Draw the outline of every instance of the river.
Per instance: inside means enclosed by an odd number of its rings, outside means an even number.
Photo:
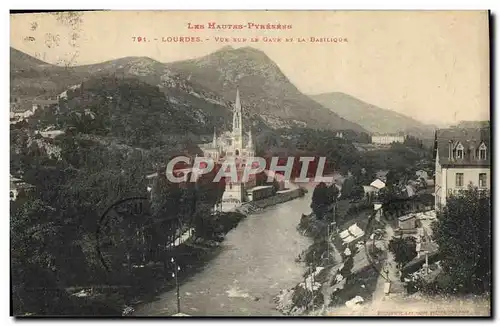
[[[181,312],[194,316],[277,316],[281,315],[275,308],[274,297],[283,289],[291,288],[301,281],[305,266],[295,261],[299,254],[310,245],[310,240],[297,232],[296,228],[303,213],[310,213],[312,188],[308,188],[309,192],[303,197],[268,208],[263,211],[248,216],[234,229],[229,232],[221,245],[222,250],[204,269],[180,285]],[[156,301],[136,307],[135,316],[167,316],[177,313],[176,289],[158,295]]]

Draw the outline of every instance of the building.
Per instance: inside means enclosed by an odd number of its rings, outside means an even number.
[[[68,92],[69,90],[74,91],[80,88],[81,86],[81,84],[77,84],[77,85],[70,86],[67,90],[59,94],[57,97],[58,100],[67,100],[68,98]]]
[[[25,182],[18,178],[16,178],[11,175],[10,178],[10,199],[11,201],[15,201],[19,198],[25,197],[27,195],[35,189],[35,186],[29,184]]]
[[[417,226],[417,222],[416,224],[417,218],[416,220],[416,215],[412,214],[410,214],[408,215],[402,216],[398,218],[398,225],[400,229],[405,230],[411,230],[416,228]]]
[[[58,99],[34,99],[32,103],[32,110],[33,114],[37,111],[35,110],[45,109],[55,105],[58,105],[59,103]]]
[[[260,200],[274,195],[275,190],[273,186],[258,186],[251,189],[251,200],[254,201]]]
[[[11,103],[11,107],[10,118],[11,124],[13,124],[26,119],[35,114],[37,110],[45,109],[49,107],[54,106],[58,104],[58,100],[48,99],[33,99],[30,104],[29,101],[24,101],[18,100],[14,103]]]
[[[256,183],[255,177],[251,177],[247,182],[241,182],[244,167],[255,155],[255,148],[252,137],[252,133],[250,127],[246,136],[244,132],[245,127],[243,121],[243,115],[239,92],[237,88],[235,103],[233,109],[233,115],[232,132],[223,134],[218,138],[215,129],[212,142],[208,144],[203,144],[199,145],[203,152],[204,157],[211,158],[220,163],[226,161],[230,161],[232,166],[236,166],[237,170],[238,180],[232,182],[228,179],[222,202],[229,202],[240,203],[246,201],[247,193],[249,189],[255,187]]]
[[[435,185],[434,189],[436,210],[442,209],[446,204],[447,197],[461,190],[466,189],[470,185],[483,189],[490,189],[491,175],[491,154],[490,127],[485,128],[454,128],[437,130],[435,136]]]
[[[415,174],[419,179],[422,178],[426,180],[429,179],[429,175],[428,175],[427,171],[423,170],[417,170]]]
[[[406,138],[404,134],[382,134],[378,135],[372,135],[371,139],[373,144],[383,144],[385,145],[395,143],[402,143],[405,141],[405,137]]]
[[[373,187],[379,191],[381,189],[385,188],[386,185],[385,182],[378,178],[377,178],[369,185],[372,187]]]

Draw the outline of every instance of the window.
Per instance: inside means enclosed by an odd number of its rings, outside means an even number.
[[[456,150],[456,158],[459,159],[463,159],[464,149],[463,145],[462,144],[458,144]]]
[[[479,159],[482,160],[486,160],[486,147],[484,143],[479,147]]]
[[[487,174],[485,173],[480,173],[479,176],[479,188],[486,188],[487,186]]]
[[[464,174],[462,173],[456,173],[456,187],[463,187],[464,183]]]

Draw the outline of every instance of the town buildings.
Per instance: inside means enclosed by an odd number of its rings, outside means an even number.
[[[18,178],[14,177],[10,174],[10,199],[11,201],[15,201],[19,198],[25,197],[27,195],[36,188],[34,186],[29,184]]]
[[[402,143],[405,141],[405,137],[406,138],[404,134],[381,134],[377,135],[372,135],[371,140],[372,144],[381,144],[385,145],[395,143]]]
[[[470,185],[483,189],[490,189],[491,175],[491,156],[490,127],[484,128],[454,128],[437,130],[435,136],[435,206],[437,210],[441,209],[446,205],[447,197],[460,191],[466,189]]]
[[[11,103],[10,108],[10,123],[13,124],[26,119],[35,114],[37,110],[42,110],[55,105],[58,105],[58,100],[50,99],[34,99],[31,101],[22,101],[17,98],[15,102]]]

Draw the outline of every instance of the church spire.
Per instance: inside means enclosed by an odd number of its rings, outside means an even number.
[[[234,108],[236,112],[241,111],[241,105],[240,100],[239,89],[237,88],[235,104],[235,107]]]
[[[239,89],[237,87],[236,94],[236,100],[235,100],[233,116],[232,145],[234,149],[240,151],[243,147],[243,126],[242,113],[242,109],[240,101]]]
[[[233,119],[233,131],[239,133],[237,134],[241,134],[243,129],[242,122],[242,111],[241,104],[240,100],[239,89],[237,88],[236,98],[234,106]]]

